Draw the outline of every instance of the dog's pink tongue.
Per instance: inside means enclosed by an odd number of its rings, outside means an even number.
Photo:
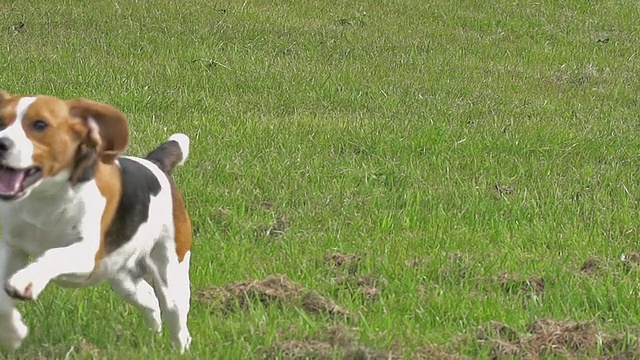
[[[0,171],[0,194],[12,194],[18,192],[18,191],[23,180],[25,175],[24,171],[10,169],[8,168],[2,168]]]

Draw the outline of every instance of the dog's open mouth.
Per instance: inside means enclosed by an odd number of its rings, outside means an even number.
[[[42,169],[38,167],[31,167],[23,169],[17,169],[1,165],[0,166],[0,199],[5,200],[14,200],[20,198],[30,186],[34,185],[42,176]]]

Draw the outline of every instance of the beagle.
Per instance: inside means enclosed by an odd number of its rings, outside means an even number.
[[[190,297],[189,269],[192,237],[191,223],[182,198],[172,178],[171,171],[187,159],[189,150],[189,138],[183,134],[175,134],[144,158],[119,156],[128,144],[128,128],[125,116],[112,106],[84,99],[64,100],[47,96],[13,96],[0,91],[0,222],[2,233],[0,244],[0,278],[5,290],[0,292],[0,345],[17,350],[29,332],[14,304],[14,300],[35,300],[50,282],[66,286],[81,287],[107,280],[118,294],[141,310],[153,331],[161,331],[163,319],[167,323],[172,342],[182,353],[190,347],[191,339],[187,326]]]

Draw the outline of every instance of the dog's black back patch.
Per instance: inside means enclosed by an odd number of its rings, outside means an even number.
[[[107,253],[111,252],[124,244],[130,240],[141,225],[148,220],[149,214],[151,197],[156,195],[160,192],[161,188],[160,182],[150,169],[134,160],[123,158],[119,158],[121,173],[122,190],[121,199],[111,224],[106,233],[105,244]]]

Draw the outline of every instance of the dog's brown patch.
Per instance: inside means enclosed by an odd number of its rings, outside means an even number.
[[[182,195],[171,179],[172,190],[173,210],[173,215],[175,231],[176,252],[180,263],[182,262],[187,252],[190,251],[192,243],[192,227],[189,215],[186,209]]]
[[[96,170],[95,180],[101,194],[106,200],[105,208],[101,218],[100,241],[100,246],[95,256],[96,266],[103,257],[107,254],[106,235],[108,230],[112,223],[120,202],[122,191],[121,174],[118,168],[113,164],[108,164],[98,163]]]

